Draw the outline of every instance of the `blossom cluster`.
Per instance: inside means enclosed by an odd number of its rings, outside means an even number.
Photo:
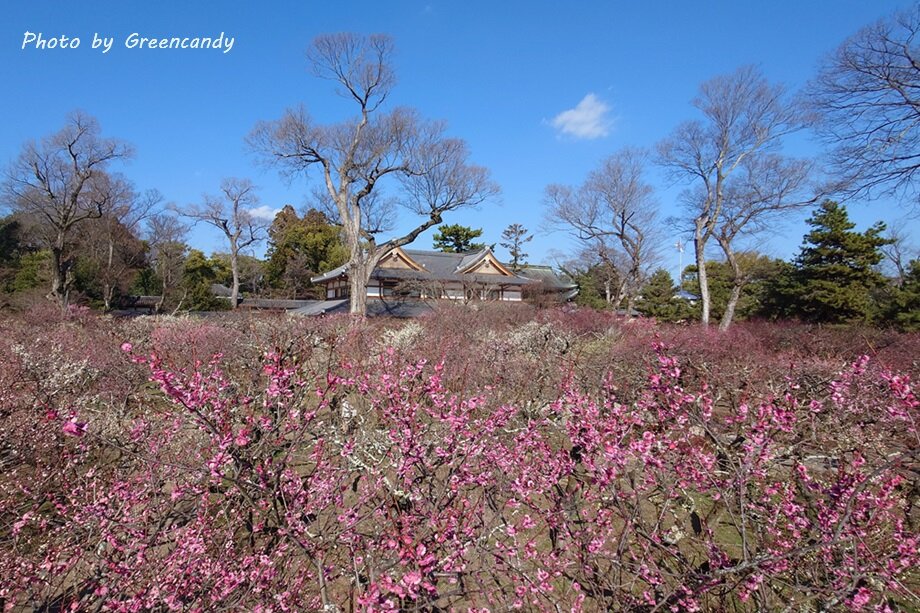
[[[148,339],[110,339],[125,375],[137,384],[110,415],[66,392],[49,396],[40,384],[13,389],[8,398],[0,456],[0,602],[6,609],[105,610],[472,610],[751,610],[839,608],[882,612],[916,604],[920,559],[916,483],[920,461],[919,404],[910,376],[859,357],[818,383],[792,368],[769,385],[729,388],[664,342],[649,343],[640,383],[626,382],[611,370],[598,382],[552,347],[557,372],[550,393],[538,397],[504,387],[509,379],[473,382],[447,354],[425,356],[417,341],[360,355],[346,351],[347,338],[317,342],[319,331],[261,347],[255,360],[218,353],[186,360],[176,346],[158,344],[156,329]],[[33,366],[19,349],[8,358],[25,370]],[[374,331],[349,330],[362,339]]]

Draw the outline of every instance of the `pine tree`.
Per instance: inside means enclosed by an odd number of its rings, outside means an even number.
[[[914,259],[908,265],[901,287],[896,290],[894,299],[889,312],[889,318],[899,328],[906,331],[920,331],[920,259]]]
[[[330,223],[324,214],[311,208],[301,219],[290,205],[286,205],[275,217],[269,231],[269,244],[267,252],[266,279],[269,285],[282,295],[291,298],[315,295],[316,290],[311,285],[310,278],[335,268],[347,261],[347,253],[340,235],[340,228]]]
[[[183,268],[182,284],[185,297],[182,308],[194,311],[222,310],[230,308],[230,302],[226,299],[215,296],[212,291],[212,284],[216,281],[217,275],[213,262],[200,251],[192,248],[186,257]]]
[[[438,231],[433,235],[434,249],[448,253],[463,253],[477,251],[481,250],[485,248],[485,244],[481,243],[474,243],[473,240],[482,235],[482,229],[476,229],[458,224],[445,224],[438,227]]]
[[[686,300],[677,297],[677,289],[669,272],[663,268],[659,268],[651,275],[642,289],[640,298],[636,301],[636,309],[644,315],[655,318],[661,321],[677,321],[689,318],[692,314],[693,309]]]
[[[856,232],[843,205],[828,200],[823,203],[807,222],[813,228],[804,238],[802,249],[795,263],[796,269],[792,286],[793,311],[807,320],[823,322],[841,322],[870,321],[876,314],[876,295],[887,281],[876,268],[884,257],[879,248],[891,242],[881,236],[886,227],[881,221],[862,233]]]
[[[502,236],[503,241],[499,244],[508,250],[511,258],[510,263],[512,271],[516,272],[522,269],[526,264],[525,258],[529,255],[523,251],[523,245],[533,239],[532,234],[529,234],[526,228],[520,224],[515,223],[510,225],[503,231]]]
[[[754,251],[739,251],[734,255],[742,271],[741,279],[743,283],[734,316],[734,320],[745,320],[755,315],[764,313],[764,304],[770,300],[769,291],[776,283],[776,278],[782,274],[785,263]],[[721,319],[725,312],[733,286],[737,281],[735,273],[729,263],[724,261],[708,260],[706,264],[710,294],[710,315],[716,319]],[[690,293],[699,296],[700,290],[696,272],[696,265],[688,265],[684,271],[689,274],[684,289]]]

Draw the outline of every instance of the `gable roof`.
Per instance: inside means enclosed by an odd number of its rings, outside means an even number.
[[[556,272],[547,266],[525,266],[519,272],[515,273],[497,259],[491,249],[487,248],[472,253],[450,253],[428,250],[399,249],[398,254],[403,262],[415,264],[404,268],[383,268],[378,266],[371,274],[372,279],[392,279],[448,282],[446,281],[473,282],[489,285],[520,286],[542,283],[546,288],[551,290],[577,293],[577,285],[569,278]],[[348,265],[346,264],[311,279],[312,283],[321,283],[347,275]],[[476,269],[487,262],[498,274],[476,273]]]
[[[485,264],[489,264],[499,272],[502,276],[515,276],[514,273],[507,268],[500,262],[495,257],[491,249],[485,248],[479,252],[466,255],[461,261],[456,270],[457,273],[463,273],[474,272],[480,267]]]
[[[378,266],[379,266],[386,260],[390,259],[397,260],[400,262],[406,267],[412,270],[420,271],[424,268],[418,263],[404,250],[400,247],[396,247],[385,254],[381,257]]]
[[[376,268],[372,274],[372,278],[388,278],[421,279],[447,281],[452,280],[471,280],[517,284],[525,284],[531,281],[514,274],[496,259],[491,250],[487,248],[473,253],[448,253],[437,251],[398,249],[402,259],[415,265],[404,269],[394,268]],[[507,274],[503,275],[466,273],[485,260],[491,261]],[[312,283],[320,283],[334,279],[347,274],[348,265],[346,264],[311,279]]]

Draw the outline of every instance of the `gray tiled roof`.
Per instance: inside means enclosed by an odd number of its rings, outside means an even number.
[[[518,274],[531,280],[542,282],[546,288],[560,290],[577,288],[577,284],[565,274],[558,273],[547,266],[524,266]]]
[[[345,264],[315,277],[310,278],[312,283],[319,283],[336,278],[346,272],[348,268],[348,264]]]
[[[349,312],[349,298],[341,299],[318,301],[310,301],[310,303],[299,308],[288,311],[291,313],[310,316],[327,314]]]
[[[245,297],[238,301],[238,308],[272,309],[283,310],[287,310],[299,308],[305,306],[314,301],[309,300],[281,299],[247,298]]]
[[[482,249],[481,251],[464,254],[457,265],[454,271],[461,271],[473,266],[476,263],[485,257],[490,251],[489,249]]]
[[[386,300],[370,298],[367,302],[367,316],[386,316],[400,318],[411,318],[423,316],[433,312],[434,308],[424,301],[408,299],[400,300]],[[308,316],[342,314],[349,312],[349,299],[337,299],[336,300],[316,301],[312,304],[290,311],[295,314]]]
[[[527,267],[513,277],[504,277],[493,275],[464,274],[457,272],[471,266],[491,252],[488,248],[473,253],[448,253],[437,251],[403,249],[405,253],[424,269],[420,272],[408,269],[375,269],[371,278],[388,278],[414,280],[443,281],[472,281],[485,284],[524,285],[540,282],[552,289],[573,289],[577,286],[568,278],[560,276],[548,267],[537,266]],[[313,283],[321,283],[347,273],[347,264],[312,279]]]
[[[443,282],[447,281],[474,282],[486,285],[529,285],[535,281],[518,276],[510,277],[492,274],[468,274],[450,273],[438,275],[431,274],[426,271],[417,271],[406,269],[378,269],[372,271],[371,278],[378,279],[393,279]]]

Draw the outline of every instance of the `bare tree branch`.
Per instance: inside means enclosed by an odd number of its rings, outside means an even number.
[[[258,123],[248,140],[252,148],[290,179],[316,168],[328,198],[322,197],[341,225],[349,256],[348,269],[352,313],[363,315],[366,311],[366,285],[379,259],[392,248],[408,244],[429,228],[442,222],[442,214],[459,208],[475,206],[499,193],[485,169],[467,163],[468,151],[464,141],[446,137],[444,123],[424,121],[412,109],[397,108],[385,113],[380,110],[395,81],[392,66],[393,44],[388,37],[377,35],[366,37],[350,34],[332,34],[315,39],[308,55],[316,75],[339,83],[339,92],[357,105],[357,115],[349,121],[331,125],[317,126],[303,109],[288,111],[279,121]],[[377,234],[392,224],[394,202],[423,219],[409,232],[378,244]],[[390,192],[380,186],[383,180],[399,188]]]
[[[222,181],[219,196],[205,195],[202,204],[189,206],[179,210],[180,214],[197,222],[204,222],[220,230],[228,241],[231,268],[232,272],[231,308],[235,309],[238,305],[240,281],[239,256],[241,250],[264,239],[270,222],[254,216],[251,211],[257,207],[259,200],[255,192],[255,187],[249,179],[228,178]]]
[[[45,246],[50,250],[52,258],[52,284],[49,296],[66,308],[73,279],[74,255],[72,251],[72,236],[74,227],[89,219],[100,218],[119,198],[115,190],[117,183],[110,180],[106,172],[109,163],[133,157],[132,149],[122,141],[101,137],[98,122],[93,118],[80,112],[74,112],[69,116],[63,129],[38,143],[30,142],[25,144],[21,153],[8,169],[3,186],[3,198],[14,211],[31,217],[40,229],[40,235]]]
[[[808,96],[814,107],[821,115],[820,134],[833,148],[830,160],[848,195],[854,197],[900,194],[917,205],[918,192],[915,180],[920,169],[920,42],[917,37],[920,26],[920,7],[915,7],[864,28],[845,41],[829,59],[808,89]]]
[[[552,184],[546,188],[545,199],[548,207],[547,220],[551,226],[566,231],[582,244],[584,249],[592,254],[614,273],[609,277],[618,280],[616,293],[607,292],[607,301],[616,308],[626,299],[628,311],[632,309],[633,303],[655,257],[653,234],[657,218],[657,205],[653,198],[652,189],[643,179],[644,154],[639,150],[626,149],[602,161],[600,168],[591,172],[584,183],[577,188]]]
[[[796,103],[788,100],[784,88],[767,82],[758,69],[748,66],[727,75],[719,76],[702,84],[699,95],[692,103],[703,113],[704,119],[683,123],[669,138],[658,144],[658,161],[674,180],[688,184],[689,189],[684,198],[693,227],[695,255],[702,302],[702,322],[704,327],[709,325],[710,299],[705,254],[707,242],[719,233],[719,224],[726,219],[727,196],[732,187],[730,181],[736,174],[744,174],[745,169],[761,168],[762,163],[750,159],[771,154],[780,146],[785,136],[806,126],[812,118]],[[745,212],[728,223],[748,225]],[[737,231],[732,230],[723,237],[729,247]],[[768,191],[775,192],[775,184]]]

